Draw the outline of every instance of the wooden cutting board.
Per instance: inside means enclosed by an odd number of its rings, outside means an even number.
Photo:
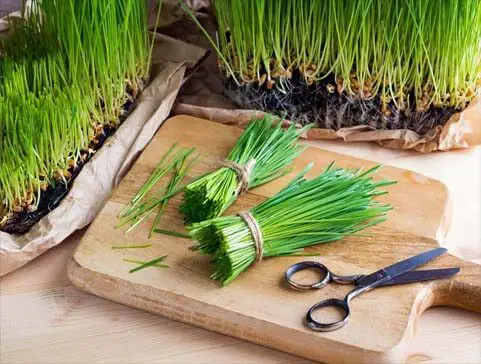
[[[147,237],[153,217],[126,235],[124,229],[114,229],[118,214],[148,177],[164,152],[176,141],[184,147],[195,146],[200,153],[209,153],[208,157],[196,166],[189,177],[194,177],[211,170],[227,155],[241,133],[240,129],[187,116],[176,116],[165,123],[116,190],[85,234],[69,264],[69,277],[77,287],[99,296],[134,307],[225,334],[319,361],[342,363],[402,362],[407,359],[409,343],[415,332],[419,317],[429,306],[448,305],[481,312],[481,266],[466,262],[447,254],[430,263],[429,268],[459,266],[462,271],[452,279],[375,289],[352,301],[352,320],[344,328],[328,333],[314,332],[307,328],[303,320],[307,309],[318,300],[334,297],[342,298],[352,287],[332,284],[322,290],[305,292],[293,291],[286,286],[283,278],[285,269],[292,264],[307,259],[302,257],[287,257],[267,259],[252,267],[227,287],[221,288],[218,282],[209,279],[210,269],[208,258],[187,249],[193,243],[187,239],[156,234],[150,241]],[[351,237],[338,242],[312,247],[309,251],[322,253],[320,257],[307,258],[321,261],[339,274],[368,273],[436,246],[443,240],[449,224],[449,193],[442,183],[407,170],[385,166],[378,173],[378,178],[389,178],[399,181],[383,199],[395,206],[387,222],[370,229],[370,237]],[[316,164],[307,176],[315,176],[333,159],[341,167],[369,167],[375,163],[309,147],[296,161],[292,174],[250,191],[232,206],[228,213],[251,207],[278,191],[311,160]],[[132,264],[122,261],[126,258],[146,261],[167,254],[168,269],[148,268],[129,275]],[[180,196],[172,200],[162,220],[163,227],[183,232],[183,221],[177,210]],[[113,245],[151,242],[151,247],[144,249],[112,250]]]

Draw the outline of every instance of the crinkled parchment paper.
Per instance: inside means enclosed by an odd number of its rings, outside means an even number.
[[[17,235],[0,232],[0,276],[15,270],[61,242],[73,232],[86,226],[92,221],[132,163],[151,139],[164,120],[168,117],[179,90],[185,78],[186,70],[193,68],[205,54],[205,49],[162,35],[157,35],[153,58],[153,78],[138,100],[136,107],[111,138],[109,138],[99,150],[84,167],[74,182],[70,191],[57,208],[44,217],[25,234]]]
[[[465,149],[481,144],[481,97],[477,96],[466,109],[453,115],[443,127],[439,126],[422,135],[408,129],[392,130],[377,130],[369,126],[356,126],[337,130],[317,128],[310,129],[306,136],[307,139],[315,140],[330,139],[340,139],[346,142],[374,142],[386,148],[403,149],[411,149],[421,152],[446,151],[456,149]],[[242,126],[254,116],[264,115],[261,111],[240,109],[222,94],[222,87],[217,70],[213,70],[209,65],[203,65],[190,79],[181,90],[179,101],[173,110],[174,114],[186,114],[218,122]]]
[[[481,144],[481,97],[477,96],[466,109],[459,113],[453,115],[443,127],[439,126],[422,135],[408,129],[390,130],[377,130],[369,126],[356,126],[337,130],[317,128],[311,128],[304,137],[311,140],[336,139],[341,139],[346,142],[374,142],[386,148],[401,149],[410,149],[422,152],[445,151],[457,149],[466,149]],[[223,107],[201,106],[206,95],[200,95],[196,97],[190,97],[188,102],[183,101],[177,104],[174,110],[174,114],[186,114],[223,123],[242,126],[254,116],[261,116],[265,114],[259,111],[229,108],[229,101]]]

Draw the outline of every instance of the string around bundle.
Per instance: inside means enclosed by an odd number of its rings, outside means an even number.
[[[228,168],[234,171],[237,175],[239,183],[238,189],[236,190],[236,194],[239,195],[246,193],[249,188],[250,181],[251,175],[256,164],[256,160],[251,158],[247,163],[243,165],[230,160],[225,160],[220,163],[220,166],[223,167]]]
[[[249,229],[253,239],[255,246],[256,257],[255,262],[261,262],[263,257],[264,251],[263,242],[263,238],[260,226],[259,225],[254,217],[250,211],[240,211],[237,215],[242,218],[247,225]]]

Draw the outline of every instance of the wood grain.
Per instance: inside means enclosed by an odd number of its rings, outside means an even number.
[[[243,364],[247,363],[258,364],[274,363],[281,364],[307,364],[312,362],[268,348],[253,344],[124,306],[83,292],[72,286],[67,277],[66,264],[83,233],[82,231],[70,237],[66,241],[20,269],[0,279],[0,362],[8,364],[26,363],[45,364],[88,363],[142,364],[149,363]],[[428,310],[422,315],[417,333],[411,345],[409,363],[435,364],[478,363],[481,356],[481,315],[461,310],[443,307]]]
[[[321,298],[343,295],[348,288],[331,286],[320,292],[297,293],[286,289],[282,283],[282,273],[288,265],[301,259],[283,258],[267,260],[245,273],[229,287],[220,289],[217,284],[208,279],[209,268],[207,259],[185,249],[190,244],[188,240],[161,236],[152,239],[153,248],[131,253],[114,251],[110,248],[114,244],[145,241],[149,221],[127,236],[122,230],[113,230],[118,211],[125,205],[147,177],[161,156],[174,140],[185,146],[195,145],[200,152],[209,152],[211,156],[194,171],[193,175],[213,168],[216,162],[227,154],[239,134],[237,129],[187,117],[177,117],[167,122],[116,191],[87,233],[75,254],[69,268],[72,281],[82,289],[113,300],[189,323],[317,360],[336,361],[372,361],[397,362],[405,360],[408,354],[408,344],[414,333],[421,312],[432,305],[445,304],[477,310],[481,307],[479,280],[481,270],[479,266],[460,261],[453,257],[443,257],[430,266],[450,266],[458,263],[463,270],[455,279],[376,290],[356,300],[353,305],[354,314],[350,325],[339,331],[323,334],[315,333],[305,328],[302,318],[307,308]],[[341,274],[366,272],[437,245],[436,238],[441,239],[447,231],[448,220],[445,211],[448,201],[446,189],[441,183],[409,171],[386,167],[378,174],[400,181],[385,199],[397,207],[388,222],[371,230],[375,236],[368,238],[351,238],[339,243],[324,245],[313,249],[322,253],[322,261]],[[343,167],[369,166],[373,163],[311,148],[296,161],[296,170],[300,169],[309,161],[315,161],[316,167],[311,173],[317,173],[332,159]],[[147,269],[132,275],[127,273],[130,266],[121,259],[127,255],[140,259],[146,259],[169,253],[170,270]],[[252,191],[239,201],[232,210],[255,204],[279,190],[290,178],[286,177]],[[167,211],[166,225],[180,230],[183,223],[173,207]]]

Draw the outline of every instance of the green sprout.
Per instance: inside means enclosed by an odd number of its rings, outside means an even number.
[[[210,40],[218,54],[220,63],[227,76],[239,84],[261,86],[270,89],[284,90],[290,82],[295,72],[299,73],[307,85],[314,85],[332,76],[335,81],[327,86],[331,93],[338,92],[364,100],[380,97],[379,110],[387,116],[390,112],[388,105],[406,113],[412,110],[423,112],[432,107],[462,109],[473,99],[481,84],[481,2],[477,0],[332,0],[315,1],[294,0],[217,0],[214,5],[217,18],[216,42],[211,36]],[[190,16],[195,16],[183,6]]]
[[[134,100],[149,79],[151,43],[148,36],[147,9],[146,2],[134,0],[57,0],[47,1],[33,0],[31,16],[19,25],[12,24],[12,33],[1,42],[3,57],[0,62],[0,221],[7,215],[15,212],[36,210],[42,193],[51,185],[69,182],[73,169],[92,154],[91,147],[104,132],[105,127],[116,128],[126,111],[125,105]]]

